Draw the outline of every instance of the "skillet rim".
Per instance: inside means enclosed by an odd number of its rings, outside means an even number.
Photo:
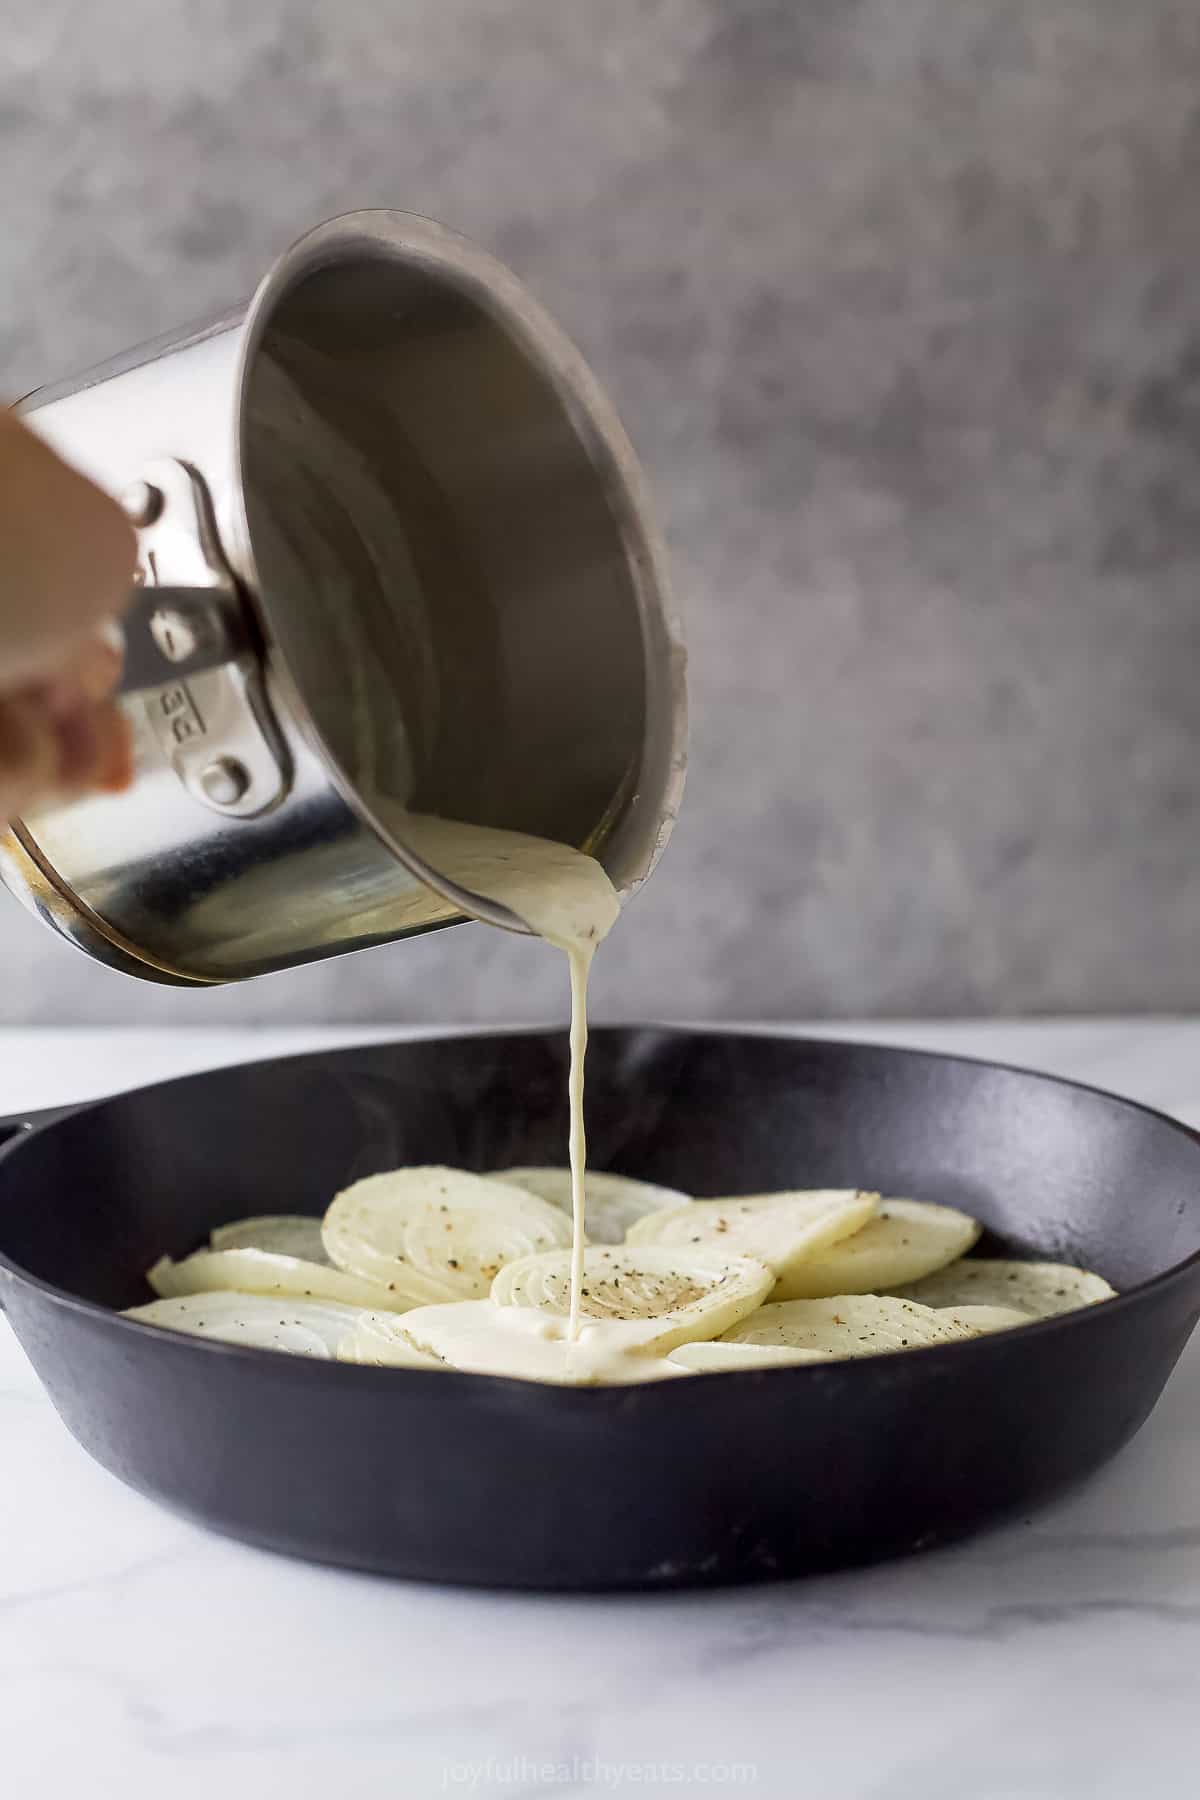
[[[612,1405],[634,1395],[640,1404],[658,1404],[646,1397],[656,1390],[674,1390],[675,1380],[588,1386],[576,1386],[468,1371],[378,1367],[303,1356],[181,1333],[133,1319],[26,1271],[0,1248],[0,1313],[5,1278],[64,1309],[99,1320],[137,1339],[171,1345],[170,1353],[194,1351],[242,1360],[260,1368],[263,1356],[295,1365],[313,1362],[325,1378],[376,1381],[395,1393],[397,1377],[426,1379],[433,1374],[465,1394],[478,1393],[481,1382],[492,1396],[540,1394],[542,1404],[553,1406]],[[1113,1102],[1166,1127],[1186,1139],[1197,1155],[1200,1187],[1200,1131],[1148,1104],[1090,1083],[1023,1065],[967,1054],[853,1038],[826,1038],[802,1032],[651,1021],[613,1021],[592,1028],[592,1038],[643,1031],[679,1039],[701,1037],[759,1040],[823,1050],[840,1048],[979,1068],[1015,1075]],[[427,1044],[445,1045],[476,1038],[550,1037],[566,1027],[531,1024],[497,1030],[488,1026],[447,1031],[437,1028],[394,1039],[378,1038],[225,1063],[130,1087],[71,1106],[42,1109],[48,1116],[40,1126],[37,1111],[11,1115],[0,1123],[19,1125],[11,1142],[0,1141],[0,1181],[4,1164],[57,1124],[131,1096],[147,1095],[239,1069],[269,1067],[363,1051]],[[1199,1249],[1184,1260],[1106,1300],[964,1341],[915,1347],[907,1353],[927,1357],[931,1374],[946,1370],[946,1358],[967,1350],[986,1355],[1017,1332],[1042,1337],[1052,1332],[1080,1328],[1094,1313],[1110,1316],[1114,1308],[1124,1311],[1181,1282],[1188,1273],[1200,1270]],[[703,1372],[703,1383],[805,1377],[821,1380],[876,1379],[902,1350],[880,1357],[839,1358],[828,1363]],[[870,1375],[847,1375],[855,1367],[870,1370]]]

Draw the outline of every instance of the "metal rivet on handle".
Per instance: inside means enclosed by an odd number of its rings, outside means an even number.
[[[244,764],[234,757],[225,756],[216,759],[202,770],[199,777],[200,786],[208,799],[217,805],[228,806],[236,804],[246,796],[251,784],[251,777]]]
[[[162,655],[172,663],[182,662],[193,656],[200,646],[200,636],[191,620],[177,610],[169,608],[160,608],[153,613],[149,622],[149,629]]]
[[[140,529],[155,523],[163,511],[164,497],[160,489],[145,480],[138,480],[125,487],[120,497],[120,503],[127,518],[132,525]]]

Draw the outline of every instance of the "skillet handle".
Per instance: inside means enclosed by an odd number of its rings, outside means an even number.
[[[19,1116],[0,1119],[0,1161],[6,1150],[16,1144],[33,1125],[36,1114],[25,1117]],[[0,1281],[0,1314],[4,1311],[4,1285]]]
[[[76,1113],[92,1102],[76,1102],[66,1105],[28,1111],[5,1117],[0,1117],[0,1157],[22,1139],[26,1133]]]
[[[0,1164],[8,1151],[14,1148],[29,1132],[68,1116],[83,1109],[89,1102],[78,1102],[68,1105],[41,1109],[0,1118]],[[4,1310],[3,1284],[0,1282],[0,1313]]]

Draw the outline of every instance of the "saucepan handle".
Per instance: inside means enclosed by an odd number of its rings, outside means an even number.
[[[141,586],[134,588],[130,605],[123,620],[124,664],[120,685],[123,694],[152,690],[232,662],[253,649],[245,615],[235,592],[216,588]]]
[[[138,533],[139,573],[120,627],[125,647],[121,691],[127,694],[156,690],[247,657],[256,650],[251,622],[221,545],[210,494],[199,471],[175,459],[157,459],[145,465],[144,478],[133,482],[123,491],[120,502]]]

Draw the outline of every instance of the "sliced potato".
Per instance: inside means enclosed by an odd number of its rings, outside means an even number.
[[[904,1199],[883,1198],[877,1213],[853,1234],[814,1255],[803,1258],[781,1274],[775,1298],[816,1298],[849,1293],[891,1292],[955,1261],[977,1240],[981,1228],[973,1218],[951,1207]]]
[[[326,1360],[334,1358],[340,1344],[355,1325],[360,1309],[335,1303],[259,1296],[230,1292],[213,1292],[200,1295],[163,1299],[125,1311],[124,1317],[187,1334]]]
[[[604,1342],[636,1349],[664,1351],[686,1340],[719,1335],[759,1305],[774,1283],[771,1271],[754,1259],[723,1255],[711,1248],[684,1251],[653,1246],[594,1247],[585,1251],[579,1342],[598,1341],[597,1326],[604,1325]],[[530,1257],[502,1268],[493,1283],[490,1297],[501,1308],[524,1309],[565,1323],[570,1311],[571,1253],[559,1251]]]
[[[1070,1265],[1008,1259],[967,1258],[904,1288],[905,1295],[926,1305],[942,1308],[976,1304],[1016,1308],[1031,1317],[1046,1317],[1078,1309],[1114,1296],[1115,1290],[1100,1276]]]
[[[448,1366],[443,1360],[420,1350],[397,1329],[399,1321],[396,1313],[361,1312],[353,1328],[340,1342],[337,1349],[338,1360],[374,1366],[411,1367],[442,1369]],[[465,1304],[477,1305],[486,1303],[470,1302]]]
[[[843,1295],[816,1299],[775,1302],[763,1306],[724,1334],[724,1341],[824,1351],[838,1357],[856,1357],[971,1339],[976,1333],[945,1315],[910,1300],[875,1296]]]
[[[589,1323],[574,1342],[568,1339],[566,1318],[525,1307],[499,1306],[490,1300],[421,1307],[395,1321],[387,1335],[457,1370],[514,1377],[569,1386],[623,1385],[673,1377],[683,1373],[630,1331],[625,1321],[605,1319]]]
[[[560,1209],[516,1186],[442,1166],[415,1166],[365,1178],[339,1194],[326,1213],[322,1228],[324,1245],[331,1262],[348,1273],[379,1284],[418,1304],[486,1297],[493,1278],[506,1263],[571,1242],[572,1223]]]
[[[250,1248],[197,1252],[177,1262],[165,1256],[147,1272],[147,1282],[160,1297],[169,1298],[214,1291],[236,1291],[249,1294],[280,1295],[401,1311],[415,1303],[392,1288],[351,1275],[324,1262],[317,1263],[288,1255]]]
[[[827,1362],[837,1360],[835,1353],[827,1350],[803,1348],[797,1346],[738,1342],[723,1339],[715,1342],[699,1341],[685,1343],[668,1352],[667,1361],[691,1372],[722,1372]]]
[[[976,1333],[985,1334],[1026,1325],[1032,1321],[1030,1315],[1018,1309],[1006,1306],[970,1305],[934,1309]]]
[[[804,1262],[863,1229],[878,1211],[879,1195],[855,1190],[817,1190],[695,1201],[687,1206],[653,1214],[635,1222],[627,1234],[626,1244],[688,1250],[706,1246],[730,1255],[751,1257],[771,1268],[781,1285],[793,1281]]]
[[[210,1235],[209,1248],[215,1251],[239,1249],[252,1249],[272,1252],[324,1265],[328,1263],[321,1236],[321,1220],[317,1217],[284,1214],[256,1216],[231,1222],[215,1229]]]
[[[622,1175],[588,1169],[586,1175],[586,1231],[589,1242],[620,1244],[635,1221],[650,1213],[687,1204],[691,1197],[683,1192]],[[517,1166],[496,1172],[498,1179],[517,1185],[559,1207],[569,1215],[572,1211],[571,1173],[566,1167]]]

